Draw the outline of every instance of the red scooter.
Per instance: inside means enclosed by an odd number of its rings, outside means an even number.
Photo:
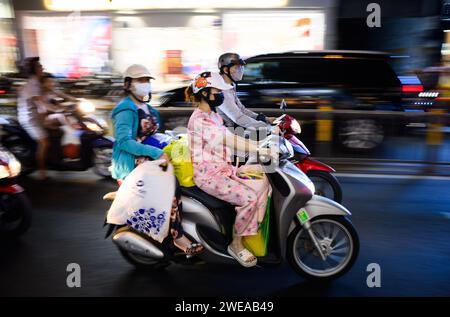
[[[30,202],[23,188],[16,183],[16,178],[19,174],[21,169],[21,164],[10,152],[0,146],[0,237],[16,237],[26,232],[30,226],[31,222],[32,214]]]
[[[283,137],[290,142],[294,150],[293,163],[311,179],[315,186],[316,190],[315,194],[329,198],[339,203],[342,201],[342,190],[338,180],[333,174],[336,171],[331,167],[321,162],[311,158],[311,154],[307,147],[297,138],[297,135],[301,133],[301,127],[298,121],[294,117],[284,114],[274,121],[273,124],[277,125]]]

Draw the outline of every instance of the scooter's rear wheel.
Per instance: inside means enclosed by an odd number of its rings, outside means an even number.
[[[359,239],[355,229],[351,223],[346,217],[340,216],[324,216],[311,219],[311,228],[319,243],[326,257],[325,260],[322,259],[311,238],[308,232],[303,226],[299,225],[292,231],[288,238],[287,251],[287,257],[290,264],[297,273],[308,279],[323,280],[329,280],[337,278],[346,273],[353,265],[359,252]]]
[[[170,262],[166,260],[160,260],[148,257],[131,252],[126,250],[119,247],[119,250],[121,254],[129,263],[133,265],[137,268],[143,270],[156,270],[163,269],[169,265],[170,265]],[[126,225],[116,230],[115,234],[126,231],[130,230]]]
[[[170,265],[170,262],[166,261],[162,261],[153,259],[136,254],[122,249],[119,249],[121,254],[128,262],[136,267],[136,268],[144,270],[159,270],[163,269],[169,265]]]

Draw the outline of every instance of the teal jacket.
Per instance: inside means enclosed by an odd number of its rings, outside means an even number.
[[[112,177],[115,179],[123,179],[130,174],[135,167],[135,159],[140,156],[146,156],[155,159],[159,158],[164,153],[161,149],[148,145],[142,144],[136,141],[139,123],[138,111],[136,106],[130,97],[124,97],[112,111],[112,118],[114,129],[115,142],[114,142],[112,158]],[[149,105],[148,104],[149,109],[157,118],[160,126],[162,125],[158,111]]]

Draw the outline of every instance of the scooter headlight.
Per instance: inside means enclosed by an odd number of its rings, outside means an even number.
[[[291,123],[291,127],[292,131],[293,131],[298,134],[301,133],[301,127],[298,121],[294,119]]]
[[[96,124],[92,122],[89,122],[85,123],[86,127],[90,130],[94,132],[98,132],[99,133],[103,131],[103,129],[99,126]]]
[[[21,164],[18,160],[14,158],[13,161],[10,162],[9,167],[11,175],[11,177],[15,177],[18,176],[21,170]]]
[[[7,165],[0,165],[0,179],[8,178],[10,177],[10,173]]]
[[[10,153],[5,151],[0,151],[0,179],[5,178],[14,177],[18,176],[21,170],[21,165],[19,161]]]
[[[96,108],[94,104],[92,102],[82,99],[84,100],[81,100],[78,106],[79,110],[84,113],[91,113],[95,112]]]

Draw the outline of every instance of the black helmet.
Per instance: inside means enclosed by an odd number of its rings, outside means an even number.
[[[36,75],[36,67],[40,61],[40,58],[36,56],[37,57],[29,57],[25,58],[22,64],[22,72],[24,75],[30,77],[28,76]]]
[[[235,53],[223,53],[219,58],[218,63],[218,67],[221,73],[223,73],[223,68],[226,67],[231,67],[235,65],[246,65],[245,61],[241,58],[239,54]]]

